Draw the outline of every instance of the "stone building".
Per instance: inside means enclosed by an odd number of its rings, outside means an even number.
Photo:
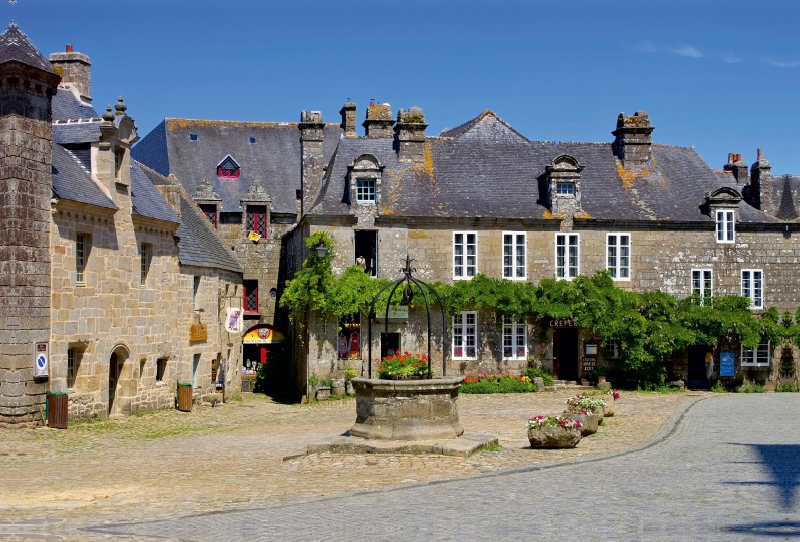
[[[54,54],[48,62],[13,22],[0,37],[0,162],[2,219],[5,223],[0,234],[0,303],[3,307],[3,338],[0,342],[0,425],[41,423],[46,391],[66,391],[70,398],[70,419],[91,418],[173,407],[178,380],[194,383],[196,401],[210,393],[236,394],[240,388],[240,334],[227,332],[228,308],[240,309],[242,269],[199,209],[178,183],[132,160],[131,147],[140,137],[122,99],[99,116],[91,105],[90,58],[67,47],[67,52]],[[37,366],[40,353],[49,356],[49,365]]]
[[[721,171],[711,169],[693,149],[652,143],[653,126],[646,112],[619,115],[610,143],[533,141],[520,134],[490,111],[438,136],[429,136],[421,108],[401,109],[394,120],[387,106],[371,104],[366,113],[365,136],[356,136],[354,104],[342,108],[343,134],[322,173],[320,189],[297,225],[285,238],[285,262],[290,279],[308,253],[301,240],[316,231],[328,231],[335,243],[334,274],[358,263],[374,277],[396,278],[403,259],[410,254],[419,277],[428,282],[469,280],[480,272],[490,277],[536,282],[548,276],[566,280],[608,269],[619,287],[639,291],[662,290],[679,297],[736,294],[751,298],[754,312],[770,307],[794,312],[800,304],[797,244],[797,178],[774,178],[760,150],[751,169],[734,154]],[[466,312],[446,322],[448,375],[523,370],[530,355],[544,360],[562,380],[577,380],[585,376],[581,358],[595,355],[612,361],[618,351],[613,343],[602,352],[589,330],[577,329],[572,321],[496,321],[494,313]],[[307,375],[338,375],[348,366],[364,371],[365,329],[364,314],[337,322],[324,322],[313,316],[298,346],[298,368]],[[413,311],[389,319],[390,336],[380,336],[385,324],[373,328],[373,353],[396,349],[426,351],[424,315]],[[737,370],[766,379],[775,376],[779,355],[769,344],[755,350],[735,348]],[[692,347],[671,369],[699,386],[705,385],[705,346]],[[441,365],[441,323],[434,313],[434,360]],[[355,332],[360,350],[343,349]]]

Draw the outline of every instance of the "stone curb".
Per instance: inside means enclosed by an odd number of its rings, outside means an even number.
[[[483,449],[489,445],[498,443],[498,437],[494,435],[471,435],[444,441],[380,441],[348,436],[334,437],[326,441],[309,444],[305,451],[300,451],[284,456],[283,462],[314,454],[328,452],[340,454],[370,454],[374,455],[419,454],[433,454],[445,456],[467,458],[479,449]]]

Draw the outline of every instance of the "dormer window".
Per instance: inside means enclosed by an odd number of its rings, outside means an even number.
[[[199,206],[204,215],[205,215],[213,225],[216,229],[218,223],[217,206],[213,204],[200,204]]]
[[[735,237],[735,212],[732,210],[716,210],[716,220],[717,242],[720,243],[734,243]]]
[[[345,185],[345,192],[342,202],[349,205],[353,202],[360,204],[374,205],[379,204],[382,171],[384,166],[380,164],[376,157],[370,154],[360,155],[353,163],[348,165],[348,172],[347,181]]]
[[[356,184],[356,203],[376,203],[376,179],[357,179]]]
[[[240,167],[229,154],[217,167],[217,174],[220,179],[239,179],[240,175]]]
[[[575,192],[575,184],[571,182],[558,182],[556,185],[556,191],[557,195],[563,195],[574,196]]]

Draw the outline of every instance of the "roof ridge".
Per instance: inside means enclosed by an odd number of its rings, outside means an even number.
[[[269,127],[270,126],[286,126],[295,127],[299,125],[299,122],[259,121],[249,121],[227,120],[203,119],[194,119],[174,117],[165,117],[164,120],[168,122],[206,123],[211,124],[234,124]],[[339,124],[328,123],[326,126],[339,126]]]

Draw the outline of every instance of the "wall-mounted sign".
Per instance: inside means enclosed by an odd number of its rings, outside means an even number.
[[[245,344],[269,344],[280,343],[285,340],[283,333],[271,326],[264,324],[260,324],[250,329],[243,337],[242,342]]]
[[[583,374],[587,375],[595,370],[597,366],[598,350],[598,343],[588,343],[584,345],[584,354],[582,358]]]
[[[734,356],[734,352],[720,352],[720,377],[733,377],[735,372]]]
[[[389,306],[388,319],[391,320],[407,320],[409,316],[409,306]],[[384,320],[386,315],[386,311],[376,311],[376,319]]]
[[[241,333],[243,326],[243,308],[231,308],[227,310],[226,323],[226,329],[228,333]]]
[[[190,342],[202,341],[206,341],[208,337],[208,324],[190,324]]]
[[[557,319],[553,319],[549,321],[550,327],[557,328],[562,328],[577,327],[573,319],[562,319],[564,320]]]
[[[34,349],[34,377],[49,377],[49,347],[47,342],[40,342],[35,344]]]

